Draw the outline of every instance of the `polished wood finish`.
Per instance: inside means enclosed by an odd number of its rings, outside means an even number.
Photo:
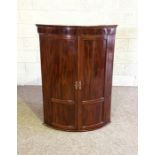
[[[57,129],[69,131],[84,131],[93,130],[102,126],[110,122],[111,97],[112,79],[113,62],[114,50],[115,39],[116,25],[97,26],[70,26],[48,25],[37,25],[40,41],[41,64],[42,76],[43,99],[44,115],[44,122],[49,125]]]

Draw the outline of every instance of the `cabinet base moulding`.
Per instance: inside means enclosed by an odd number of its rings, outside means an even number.
[[[105,122],[99,125],[94,127],[95,128],[81,129],[65,129],[61,127],[62,128],[52,125],[51,125],[44,123],[42,124],[50,128],[52,128],[58,130],[69,132],[85,132],[92,131],[97,129],[101,129],[101,128],[110,124],[111,122],[110,120],[109,122]]]

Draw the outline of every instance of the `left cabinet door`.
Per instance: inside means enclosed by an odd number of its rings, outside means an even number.
[[[41,53],[42,75],[43,89],[44,107],[44,111],[45,123],[46,123],[53,126],[53,127],[60,128],[66,130],[72,130],[76,129],[77,125],[77,121],[76,123],[77,117],[77,97],[75,87],[75,82],[77,79],[77,41],[76,37],[72,36],[69,37],[65,36],[55,36],[49,35],[48,37],[46,36],[40,36],[41,48]]]

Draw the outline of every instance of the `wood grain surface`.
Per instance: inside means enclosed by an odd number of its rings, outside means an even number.
[[[115,39],[116,25],[90,26],[70,26],[48,25],[37,25],[40,41],[41,68],[42,72],[42,79],[44,114],[44,122],[49,125],[57,129],[68,131],[84,131],[93,130],[102,126],[110,122],[111,97],[112,79],[113,63],[114,49]]]

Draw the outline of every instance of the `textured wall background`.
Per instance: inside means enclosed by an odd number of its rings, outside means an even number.
[[[137,36],[136,32],[137,28],[136,18],[137,4],[136,0],[73,0],[18,0],[18,65],[18,85],[40,85],[41,83],[40,61],[39,44],[39,40],[35,24],[53,24],[76,25],[92,25],[111,24],[115,24],[119,25],[117,29],[116,41],[115,50],[114,65],[113,80],[113,85],[122,86],[133,86],[137,85],[137,55],[136,44]]]

